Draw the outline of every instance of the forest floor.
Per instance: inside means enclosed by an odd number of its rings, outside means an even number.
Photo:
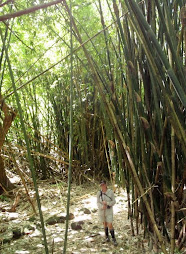
[[[95,253],[102,253],[117,254],[121,253],[128,254],[155,253],[149,250],[148,240],[143,239],[143,231],[139,234],[131,237],[130,222],[127,217],[127,194],[122,190],[117,190],[115,194],[117,204],[114,207],[114,225],[118,244],[116,247],[110,242],[104,244],[104,234],[102,225],[98,221],[96,198],[97,191],[99,190],[99,185],[92,184],[76,185],[73,184],[71,190],[71,200],[70,213],[73,214],[69,224],[67,251],[68,254]],[[22,195],[14,213],[9,211],[12,206],[14,200],[0,200],[0,254],[20,254],[35,253],[39,254],[46,253],[42,241],[42,236],[39,216],[34,214],[31,204],[27,200],[26,195]],[[62,182],[55,184],[50,184],[47,182],[42,182],[38,184],[44,221],[47,222],[46,227],[46,231],[49,253],[62,254],[65,235],[65,223],[62,218],[65,216],[67,189],[67,184]],[[79,227],[79,231],[75,226]]]

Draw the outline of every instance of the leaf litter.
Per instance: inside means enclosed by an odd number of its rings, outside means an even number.
[[[99,223],[97,209],[96,195],[100,185],[90,184],[76,185],[72,183],[71,191],[70,214],[67,249],[66,254],[97,253],[102,253],[117,254],[121,253],[128,254],[155,253],[149,249],[148,240],[143,238],[143,230],[141,229],[139,235],[131,236],[130,221],[128,218],[127,203],[127,196],[125,191],[118,188],[115,194],[116,199],[116,203],[114,207],[114,223],[115,233],[118,245],[114,246],[111,242],[107,243],[104,242],[104,233],[103,226]],[[34,214],[30,204],[23,196],[20,200],[16,208],[16,212],[8,212],[14,200],[0,200],[0,254],[41,254],[45,253],[43,242],[39,216]],[[39,183],[39,190],[43,215],[45,224],[49,253],[59,254],[63,253],[63,247],[65,235],[65,221],[66,211],[67,189],[67,184],[63,182],[57,182],[53,184],[43,181]]]

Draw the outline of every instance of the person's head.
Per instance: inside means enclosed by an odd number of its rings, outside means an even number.
[[[105,180],[103,180],[100,182],[100,186],[103,192],[104,191],[107,189],[107,185]]]

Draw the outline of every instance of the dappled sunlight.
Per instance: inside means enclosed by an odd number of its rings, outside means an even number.
[[[17,254],[26,254],[31,253],[29,251],[19,250],[21,251],[18,250],[14,253]]]
[[[42,206],[41,208],[43,212],[47,211],[48,209],[48,207],[46,207]]]
[[[96,196],[97,192],[96,191],[95,196],[91,196],[87,198],[83,201],[83,203],[86,207],[87,208],[93,209],[97,208],[97,200]]]
[[[89,220],[93,219],[91,217],[91,215],[83,214],[78,216],[78,213],[75,213],[76,216],[75,217],[74,221],[88,220]]]
[[[43,248],[43,245],[42,244],[38,244],[37,247],[39,248]]]
[[[41,232],[37,229],[35,229],[33,233],[30,235],[28,236],[30,237],[34,237],[41,236]]]
[[[62,242],[63,240],[63,239],[59,237],[55,237],[53,238],[55,243]]]
[[[119,213],[123,211],[128,211],[127,205],[126,198],[125,196],[119,196],[119,197],[115,195],[116,197],[116,202],[117,206],[114,206],[114,211],[115,215],[117,213]]]
[[[71,218],[68,222],[69,226],[68,235],[68,254],[83,253],[87,254],[92,253],[98,254],[103,252],[112,253],[127,253],[143,253],[143,251],[139,252],[138,251],[130,252],[138,247],[136,246],[141,244],[137,237],[134,245],[134,241],[131,235],[130,222],[127,218],[128,213],[127,208],[127,194],[122,190],[115,192],[116,203],[114,206],[114,225],[116,236],[118,243],[117,247],[113,246],[112,243],[104,243],[104,234],[103,225],[99,223],[98,217],[97,200],[97,192],[99,189],[92,185],[88,186],[76,186],[72,185],[70,205],[70,212]],[[67,196],[59,194],[59,186],[55,185],[50,186],[44,183],[40,186],[41,194],[42,192],[41,199],[42,208],[45,224],[48,246],[49,244],[49,253],[52,253],[51,248],[54,248],[54,254],[62,253],[64,243],[66,220],[65,222],[66,210],[65,208]],[[31,206],[20,203],[15,213],[10,213],[6,212],[2,215],[7,218],[7,220],[11,222],[11,226],[14,225],[20,226],[24,230],[25,234],[19,239],[14,239],[11,245],[4,244],[3,250],[2,254],[19,253],[37,253],[39,254],[44,252],[44,246],[42,243],[42,234],[39,216],[34,215]],[[47,224],[47,219],[55,218],[53,224]],[[73,224],[81,225],[78,229],[74,229]],[[56,218],[65,218],[61,221],[55,221]],[[63,194],[66,193],[66,189],[64,189]],[[27,210],[23,208],[27,206]],[[22,215],[24,212],[24,218]]]
[[[4,212],[4,214],[3,215],[7,217],[11,220],[13,220],[18,219],[19,215],[19,213],[13,212]]]

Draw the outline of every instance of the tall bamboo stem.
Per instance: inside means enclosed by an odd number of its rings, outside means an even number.
[[[69,160],[68,179],[68,187],[67,202],[66,217],[66,221],[65,238],[64,243],[63,254],[65,254],[66,253],[67,243],[69,218],[70,204],[71,183],[72,173],[72,157],[73,139],[73,40],[72,36],[73,32],[72,27],[72,1],[70,0],[70,10],[69,8],[70,21],[70,63],[71,80],[70,85],[70,124],[69,143]]]
[[[176,180],[175,161],[175,135],[174,130],[175,129],[171,128],[171,153],[172,171],[172,190],[173,196],[175,193],[175,184]],[[171,203],[171,254],[174,254],[175,246],[175,209],[174,200],[172,200]]]
[[[27,149],[28,158],[33,181],[36,194],[36,198],[38,206],[41,224],[44,241],[45,251],[46,254],[48,254],[48,247],[47,242],[45,229],[43,216],[41,208],[41,204],[39,194],[38,188],[36,180],[36,176],[32,158],[30,148],[29,140],[27,135],[23,117],[23,114],[19,98],[16,88],[13,74],[10,61],[9,58],[7,49],[5,48],[6,57],[8,65],[13,88],[15,95],[19,113],[21,125],[25,140]]]
[[[153,31],[149,25],[146,21],[139,7],[135,2],[134,0],[130,0],[129,3],[133,12],[136,16],[139,21],[143,26],[143,27],[146,31],[146,32],[153,43],[154,46],[157,51],[157,52],[162,63],[164,65],[168,75],[169,76],[171,80],[175,90],[178,96],[184,107],[186,107],[186,96],[184,92],[184,87],[182,87],[176,76],[169,63],[160,45],[157,40],[155,35]],[[185,77],[182,78],[185,80]]]

